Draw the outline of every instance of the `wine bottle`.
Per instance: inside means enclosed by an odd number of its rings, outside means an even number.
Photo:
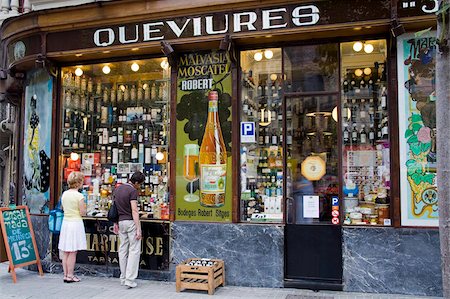
[[[362,125],[361,131],[360,132],[360,136],[359,141],[360,139],[360,144],[366,144],[367,142],[367,133],[365,129],[365,125]]]
[[[344,126],[343,137],[344,145],[346,145],[350,144],[350,138],[349,134],[350,135],[348,130],[348,126],[345,122]]]
[[[352,143],[355,145],[357,144],[358,140],[358,136],[359,134],[356,127],[356,126],[355,122],[353,125],[353,129],[351,135],[352,139]]]
[[[205,206],[216,207],[223,206],[225,202],[226,172],[227,164],[227,155],[224,141],[220,125],[218,109],[218,95],[217,91],[210,91],[208,95],[208,118],[205,128],[205,132],[202,141],[199,155],[200,173],[200,205]]]
[[[370,125],[370,130],[368,136],[369,134],[369,140],[370,144],[374,145],[375,143],[375,133],[373,124]]]

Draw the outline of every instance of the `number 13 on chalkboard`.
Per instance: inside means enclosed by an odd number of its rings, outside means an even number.
[[[30,256],[30,252],[26,245],[27,245],[25,240],[20,240],[22,241],[14,242],[11,245],[15,256],[15,260],[20,260],[28,258]]]
[[[14,209],[6,208],[0,208],[0,222],[1,228],[0,245],[0,263],[9,259],[9,267],[14,283],[17,281],[16,277],[15,268],[22,267],[33,264],[37,264],[40,275],[43,275],[42,267],[38,253],[34,233],[27,206],[18,206]],[[6,252],[7,259],[1,255],[2,252]]]

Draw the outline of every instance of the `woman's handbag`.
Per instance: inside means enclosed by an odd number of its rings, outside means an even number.
[[[64,214],[63,210],[61,208],[61,198],[55,208],[49,212],[48,224],[50,232],[54,234],[59,234],[61,230],[62,222],[63,222]]]
[[[114,200],[108,212],[107,217],[109,221],[116,223],[118,223],[119,219],[119,216],[117,208],[115,204],[115,202]]]

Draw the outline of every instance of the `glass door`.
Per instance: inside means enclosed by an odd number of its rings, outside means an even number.
[[[285,92],[286,144],[285,148],[286,162],[286,195],[285,258],[285,285],[291,287],[342,290],[342,239],[341,226],[332,224],[332,213],[336,213],[332,206],[336,204],[339,191],[339,169],[338,106],[340,97],[339,84],[339,49],[338,44],[315,45],[288,47],[283,49],[283,71],[285,75]]]

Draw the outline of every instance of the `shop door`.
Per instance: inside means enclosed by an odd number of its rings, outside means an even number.
[[[342,290],[342,236],[341,227],[332,216],[338,213],[338,203],[339,153],[337,108],[339,100],[339,53],[337,44],[307,46],[289,47],[284,49],[283,57],[284,71],[287,80],[285,94],[287,136],[293,135],[286,140],[286,169],[288,173],[286,183],[287,198],[286,203],[285,248],[285,286],[304,288],[319,290],[323,289]]]

